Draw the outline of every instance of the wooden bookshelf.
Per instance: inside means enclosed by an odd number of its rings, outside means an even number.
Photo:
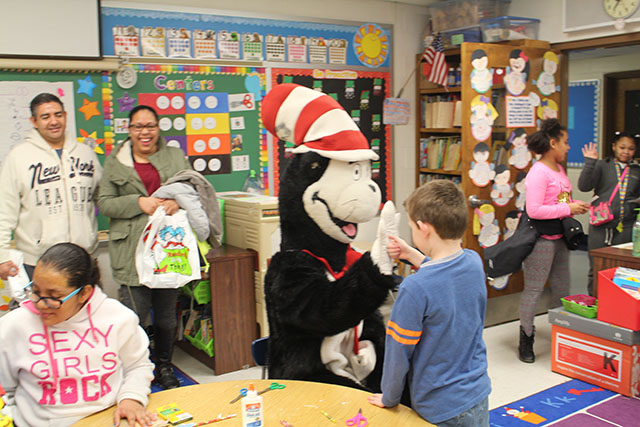
[[[506,70],[510,63],[509,56],[515,48],[521,49],[529,59],[529,72],[526,89],[521,96],[526,96],[530,93],[537,93],[542,98],[537,87],[531,83],[542,73],[543,57],[550,47],[545,42],[535,41],[535,43],[522,45],[516,42],[500,44],[490,43],[463,43],[460,49],[444,51],[448,67],[461,68],[461,86],[449,88],[436,87],[420,75],[416,82],[416,186],[435,175],[439,178],[449,178],[460,183],[460,187],[467,197],[473,195],[482,200],[491,200],[492,182],[480,187],[471,180],[469,171],[474,160],[473,154],[475,146],[481,142],[476,140],[471,130],[471,101],[480,94],[472,87],[470,77],[473,68],[471,57],[475,50],[480,49],[484,50],[488,58],[489,66],[495,70],[499,68]],[[422,140],[429,138],[461,138],[461,163],[458,170],[452,171],[424,167],[421,156],[424,151]],[[440,128],[426,128],[423,121],[426,102],[422,102],[423,98],[432,97],[445,99],[448,94],[457,95],[462,102],[461,119],[462,127]],[[501,119],[506,120],[504,96],[508,96],[504,83],[495,83],[483,95],[490,98]],[[488,285],[488,298],[497,297],[523,291],[523,273],[517,272],[510,278],[506,288],[497,289]],[[505,127],[505,121],[500,121],[493,126],[491,135],[484,141],[491,149],[490,162],[494,161],[494,150],[497,142],[507,141],[513,129]],[[516,209],[514,196],[505,206],[493,204],[495,211],[495,217],[501,230],[504,230],[506,214]],[[474,250],[482,255],[483,251],[470,225],[463,237],[463,247]],[[508,164],[509,151],[507,155],[499,158],[499,165],[506,165],[511,172],[510,183],[514,186],[517,175],[523,171]],[[560,95],[567,92],[567,87],[546,97],[561,105]],[[564,71],[560,69],[556,73],[556,82],[561,81],[560,77]],[[469,205],[469,218],[473,217],[475,209]],[[533,133],[536,129],[532,126],[525,129],[528,134]],[[420,59],[423,55],[417,55],[416,60]],[[500,99],[500,103],[492,98]],[[561,54],[556,52],[560,59]]]
[[[426,134],[459,134],[463,131],[462,130],[461,128],[420,128],[420,132]]]
[[[461,176],[461,172],[460,170],[450,171],[452,170],[434,169],[424,168],[420,168],[420,173],[435,174],[452,175],[457,176]]]
[[[424,89],[420,89],[419,92],[421,95],[442,94],[452,94],[461,93],[461,87],[455,86],[457,87],[446,88],[438,87],[440,88]]]

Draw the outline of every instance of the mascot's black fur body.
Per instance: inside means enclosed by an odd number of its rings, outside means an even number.
[[[330,205],[323,200],[322,191],[314,192],[303,201],[303,195],[324,176],[332,160],[312,152],[295,154],[281,178],[279,197],[282,239],[281,251],[273,256],[265,280],[265,293],[270,329],[269,356],[269,374],[271,378],[306,380],[344,385],[379,392],[383,364],[385,328],[378,310],[395,284],[391,275],[383,275],[373,262],[369,253],[365,253],[347,269],[343,276],[334,281],[329,279],[325,265],[303,249],[325,259],[335,272],[341,271],[346,263],[347,244],[335,239],[324,232],[305,210],[305,203],[310,202],[324,204],[332,221],[340,228],[355,227],[332,216]],[[376,362],[374,370],[364,379],[357,382],[345,376],[336,375],[323,364],[320,353],[323,340],[358,325],[364,320],[360,340],[369,340],[375,346]],[[367,186],[374,192],[380,191],[376,184]]]

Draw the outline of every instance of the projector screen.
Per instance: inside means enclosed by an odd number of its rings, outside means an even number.
[[[0,56],[59,57],[94,58],[101,58],[100,27],[100,0],[12,0],[3,6],[3,10],[0,14]]]

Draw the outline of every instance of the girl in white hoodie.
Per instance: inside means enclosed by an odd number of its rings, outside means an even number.
[[[84,417],[117,404],[114,419],[116,427],[124,417],[133,425],[137,422],[144,426],[150,425],[155,417],[146,411],[154,367],[149,359],[148,339],[135,314],[116,300],[108,298],[101,289],[97,264],[83,248],[71,243],[60,243],[49,248],[37,263],[31,284],[24,289],[29,299],[19,308],[10,312],[0,319],[0,382],[7,392],[5,399],[11,416],[18,426],[68,426]]]

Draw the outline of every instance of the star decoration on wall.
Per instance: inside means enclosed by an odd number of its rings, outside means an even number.
[[[95,116],[99,116],[100,114],[97,107],[99,101],[89,101],[87,98],[83,99],[83,104],[81,108],[80,106],[77,110],[83,113],[87,121]]]
[[[91,147],[98,154],[103,154],[105,153],[103,149],[100,145],[104,142],[104,138],[97,138],[97,134],[96,131],[89,133],[83,129],[79,129],[81,136],[77,138],[78,142],[83,143]]]
[[[77,82],[79,86],[77,92],[79,94],[84,93],[90,97],[92,96],[93,89],[97,86],[93,81],[92,82],[91,76],[88,76],[84,79],[78,79]]]
[[[120,105],[119,112],[131,111],[134,107],[138,99],[132,98],[129,95],[126,91],[122,97],[117,99],[117,100]]]

